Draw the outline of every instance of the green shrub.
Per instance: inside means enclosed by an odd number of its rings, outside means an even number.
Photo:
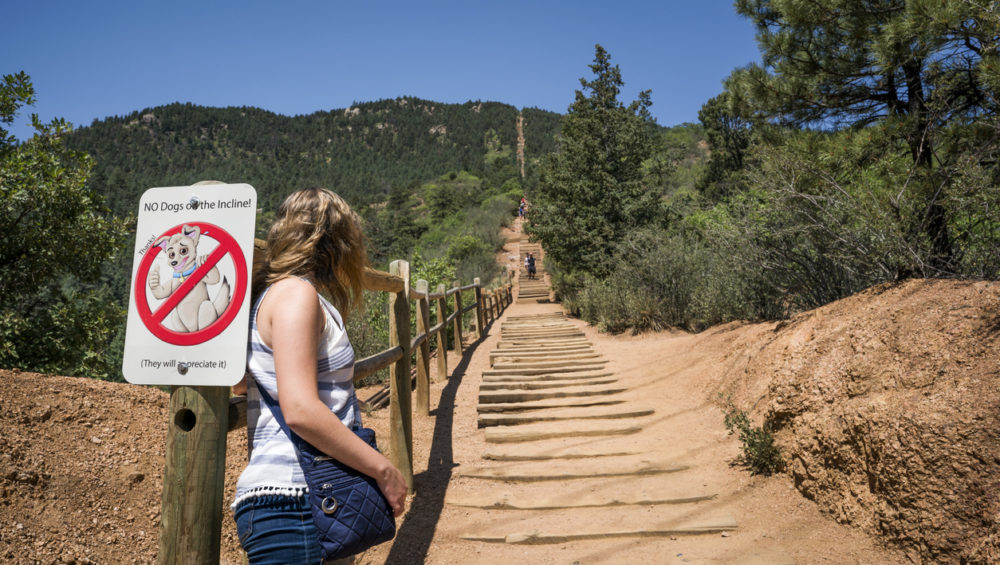
[[[770,475],[783,469],[784,463],[779,449],[776,445],[769,423],[761,427],[756,427],[751,424],[748,414],[735,406],[730,396],[725,401],[725,411],[724,424],[730,435],[737,433],[742,445],[742,455],[739,462],[747,467],[753,475]]]

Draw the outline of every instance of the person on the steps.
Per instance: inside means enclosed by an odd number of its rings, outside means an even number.
[[[526,266],[528,274],[528,278],[533,280],[535,278],[536,270],[535,259],[531,253],[528,253],[526,257]]]
[[[261,397],[259,386],[276,398],[289,428],[302,438],[340,462],[374,478],[397,517],[402,514],[407,488],[402,473],[384,456],[350,430],[362,420],[353,384],[354,354],[341,313],[348,313],[362,298],[362,276],[368,262],[359,218],[341,197],[327,189],[313,188],[293,192],[280,207],[268,236],[265,260],[255,268],[247,367],[247,428],[251,451],[248,465],[239,478],[232,507],[240,541],[251,565],[263,563],[290,563],[318,565],[322,560],[322,550],[306,496],[307,485],[289,437],[281,429]],[[332,563],[353,563],[353,557]],[[332,303],[318,292],[331,296]]]

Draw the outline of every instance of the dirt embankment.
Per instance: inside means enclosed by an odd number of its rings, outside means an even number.
[[[721,387],[774,425],[796,488],[840,522],[854,525],[892,545],[901,547],[915,563],[1000,563],[1000,287],[999,283],[917,280],[894,286],[881,286],[774,325],[772,331],[757,325],[732,348],[729,376]]]
[[[789,474],[799,490],[835,519],[854,526],[889,545],[903,548],[913,563],[1000,563],[1000,283],[912,280],[904,284],[876,288],[781,323],[721,326],[691,337],[668,333],[645,336],[654,351],[659,340],[683,339],[689,345],[692,385],[707,399],[729,393],[741,407],[752,407],[757,423],[767,416],[777,427]],[[167,418],[167,394],[152,388],[0,370],[0,563],[155,563]],[[229,434],[226,505],[246,459],[245,430]],[[242,562],[231,519],[223,523],[222,564]],[[462,562],[461,547],[456,550],[437,562]],[[424,494],[444,486],[424,485]]]

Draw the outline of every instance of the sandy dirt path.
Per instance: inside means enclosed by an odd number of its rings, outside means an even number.
[[[450,379],[431,385],[432,415],[414,420],[415,493],[395,540],[361,555],[358,563],[658,563],[738,563],[761,564],[858,563],[887,564],[908,562],[899,554],[880,547],[870,538],[821,514],[815,505],[797,492],[787,476],[753,477],[744,469],[733,465],[739,454],[738,440],[726,433],[715,387],[723,370],[727,343],[725,332],[686,333],[666,332],[634,336],[605,335],[579,320],[567,319],[608,362],[606,367],[628,391],[629,405],[654,407],[654,415],[634,419],[642,425],[642,432],[625,436],[544,440],[513,444],[526,452],[564,448],[640,452],[644,459],[672,462],[688,468],[681,472],[635,477],[524,482],[462,477],[463,472],[497,463],[483,460],[483,454],[499,447],[486,441],[486,430],[477,427],[477,403],[484,372],[490,371],[490,354],[501,340],[501,326],[517,317],[563,312],[558,304],[516,302],[491,324],[456,367],[454,355],[449,358]],[[509,495],[527,500],[541,500],[555,493],[584,497],[637,493],[711,497],[695,503],[542,510],[483,509],[447,504],[446,499]],[[531,531],[590,532],[669,528],[679,523],[718,522],[721,516],[735,521],[735,530],[694,535],[680,534],[610,537],[524,545],[463,539]],[[387,427],[386,410],[371,414],[367,423],[382,431]],[[508,261],[519,252],[514,238],[502,257]],[[510,451],[512,443],[498,446]]]

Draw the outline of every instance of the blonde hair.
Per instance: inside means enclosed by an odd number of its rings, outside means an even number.
[[[308,279],[320,290],[328,294],[332,302],[345,316],[362,302],[363,274],[369,263],[359,217],[339,195],[325,188],[308,188],[291,193],[279,207],[276,218],[269,231],[264,260],[254,278],[254,296],[268,286],[283,279],[295,276]]]

